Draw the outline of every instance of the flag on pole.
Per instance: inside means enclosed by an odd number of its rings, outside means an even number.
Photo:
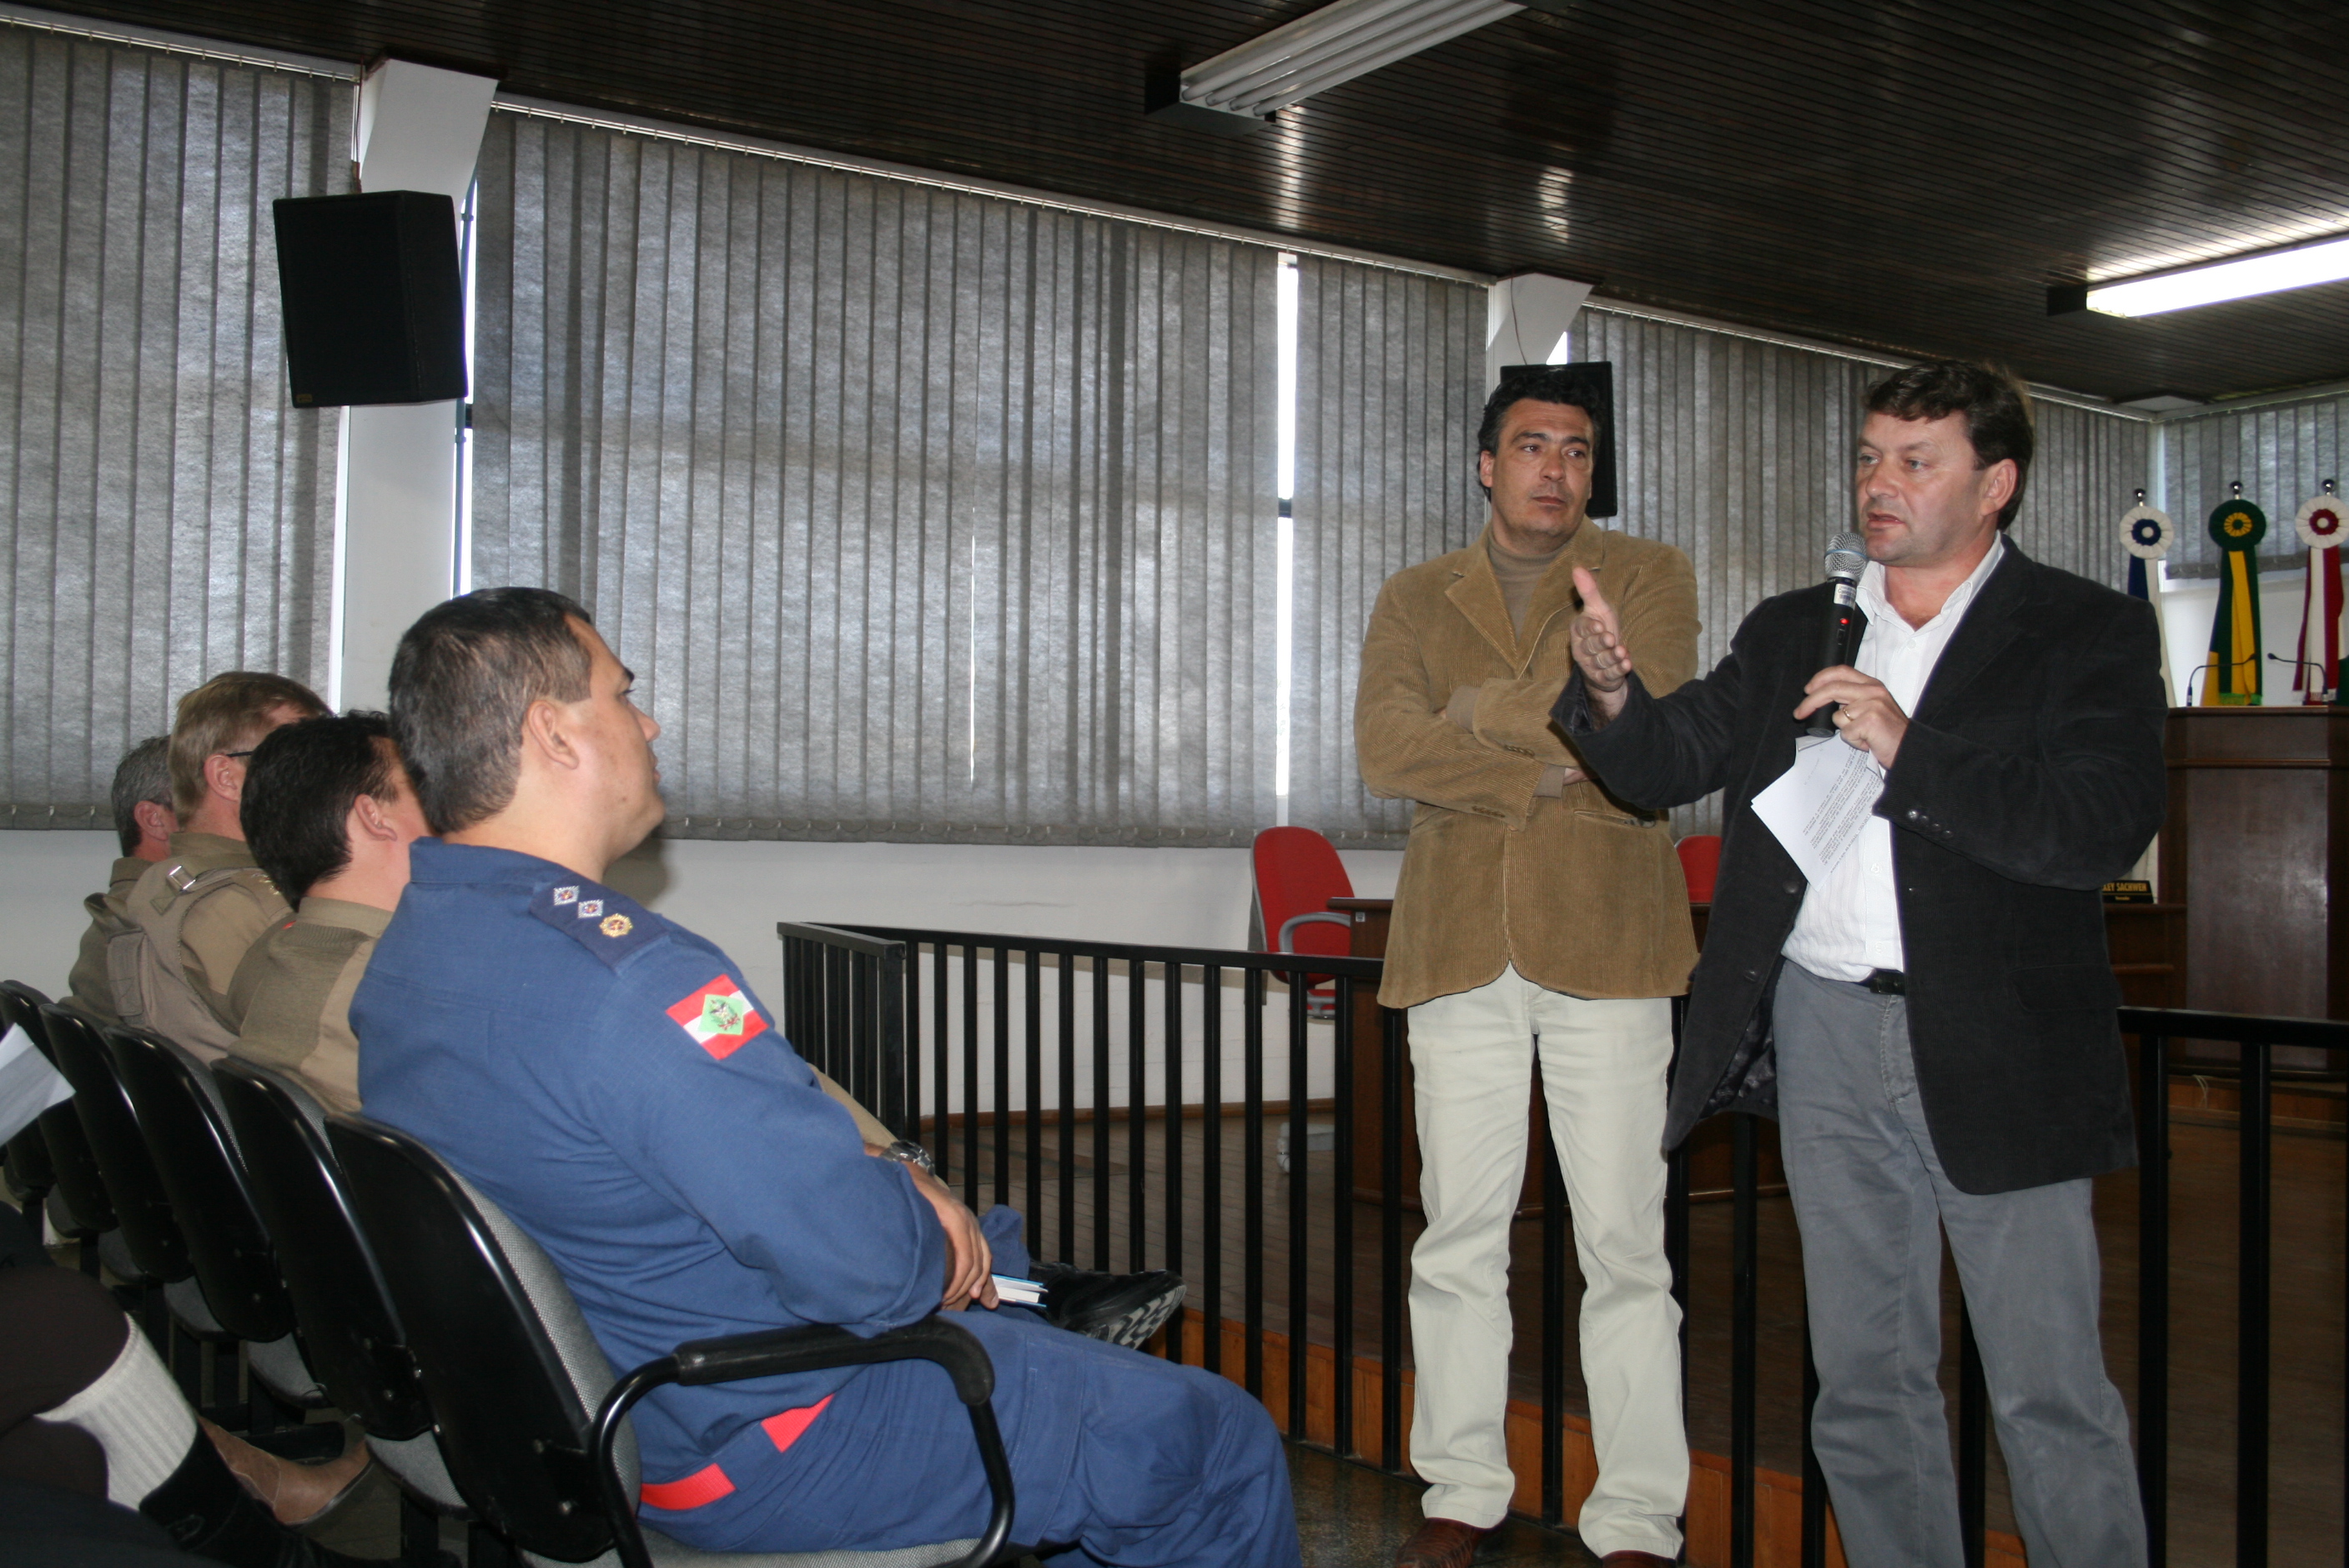
[[[2154,563],[2165,558],[2176,539],[2176,524],[2167,513],[2146,503],[2144,490],[2136,491],[2137,503],[2121,520],[2122,544],[2129,561],[2127,583],[2127,593],[2147,601],[2155,612],[2165,703],[2175,704],[2165,616]]]
[[[2269,526],[2261,508],[2240,498],[2238,481],[2232,498],[2213,509],[2209,521],[2209,535],[2223,552],[2219,590],[2201,698],[2201,706],[2258,706],[2261,698],[2261,636],[2256,551]]]
[[[2304,704],[2321,706],[2332,701],[2340,689],[2339,675],[2344,592],[2340,554],[2344,531],[2344,512],[2332,480],[2326,480],[2322,493],[2302,504],[2295,519],[2296,532],[2309,549],[2307,577],[2293,688],[2304,692]]]

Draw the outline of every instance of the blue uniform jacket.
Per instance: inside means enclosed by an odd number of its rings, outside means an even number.
[[[697,1337],[818,1322],[870,1334],[917,1320],[938,1305],[947,1247],[934,1211],[900,1165],[869,1157],[845,1109],[828,1099],[720,949],[609,890],[533,856],[424,839],[411,846],[412,878],[351,1005],[366,1113],[423,1140],[512,1216],[557,1263],[614,1368],[624,1371]],[[692,1474],[748,1424],[817,1404],[859,1373],[846,1369],[758,1382],[655,1390],[634,1418],[648,1481]]]

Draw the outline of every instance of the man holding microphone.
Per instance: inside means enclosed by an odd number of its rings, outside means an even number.
[[[1867,625],[1852,665],[1816,669],[1826,590],[1781,594],[1754,610],[1713,673],[1666,696],[1651,696],[1599,581],[1579,574],[1574,673],[1556,711],[1588,769],[1622,799],[1663,808],[1723,789],[1724,852],[1706,946],[1693,977],[1665,1137],[1669,1147],[1715,1111],[1775,1112],[1800,1233],[1821,1387],[1812,1430],[1853,1568],[1961,1568],[1960,1522],[1940,1387],[1940,1242],[1946,1232],[1981,1346],[2021,1532],[2034,1563],[2137,1565],[2147,1554],[2126,1411],[2102,1365],[2090,1178],[2134,1161],[2134,1130],[2098,889],[2130,864],[2160,822],[2165,794],[2158,637],[2147,605],[2028,559],[2003,536],[2018,508],[2033,444],[2028,398],[2007,375],[1948,360],[1901,370],[1868,393],[1853,488],[1868,558],[1857,597]],[[1808,882],[1752,802],[1794,764],[1804,721],[1825,708],[1842,743],[1870,754],[1881,788],[1857,841],[1817,881]]]

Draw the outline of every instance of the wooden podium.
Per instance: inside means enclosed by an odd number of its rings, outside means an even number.
[[[2349,1019],[2349,918],[2335,919],[2329,892],[2349,871],[2349,707],[2178,707],[2169,712],[2165,746],[2169,784],[2160,851],[2163,898],[2186,906],[2184,1006],[2252,1014]],[[2324,1068],[2326,1052],[2278,1049],[2273,1059],[2279,1068]],[[2187,1060],[2232,1061],[2237,1047],[2212,1043],[2195,1047]]]

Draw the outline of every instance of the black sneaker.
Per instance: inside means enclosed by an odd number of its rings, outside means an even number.
[[[1155,1335],[1180,1306],[1188,1289],[1184,1279],[1170,1271],[1151,1271],[1123,1275],[1079,1269],[1066,1264],[1035,1264],[1030,1276],[1047,1287],[1041,1306],[1049,1322],[1068,1331],[1136,1349]]]

